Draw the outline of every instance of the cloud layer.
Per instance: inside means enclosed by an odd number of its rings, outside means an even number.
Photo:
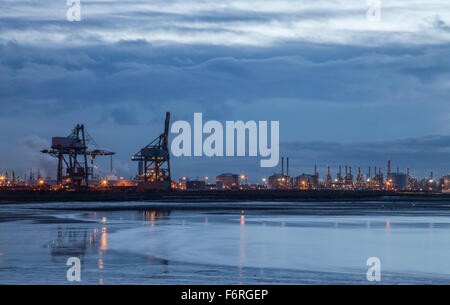
[[[450,58],[450,3],[435,0],[382,2],[380,24],[366,21],[367,4],[361,0],[274,1],[159,0],[153,1],[82,1],[82,22],[66,22],[66,1],[4,1],[0,3],[0,126],[0,145],[11,148],[0,153],[0,168],[16,168],[24,170],[34,166],[23,150],[23,140],[36,136],[50,140],[51,136],[67,135],[75,123],[84,123],[99,144],[117,152],[122,175],[130,175],[135,167],[128,158],[161,132],[165,111],[172,111],[173,119],[192,120],[193,111],[203,112],[205,120],[280,120],[283,154],[289,156],[306,170],[316,163],[351,162],[350,157],[362,165],[381,161],[387,156],[380,147],[402,145],[409,151],[415,142],[396,141],[405,138],[422,140],[429,134],[447,134],[450,127]],[[419,147],[417,152],[392,155],[396,159],[405,158],[404,166],[422,168],[421,173],[436,167],[435,160],[443,160],[446,153],[434,151],[433,142]],[[251,161],[222,162],[175,160],[179,174],[202,172],[207,169],[217,173],[228,168],[251,166]],[[359,154],[359,147],[369,147],[380,154],[368,150]],[[254,175],[264,175],[259,168],[252,167]],[[310,155],[302,152],[304,146],[311,150]],[[384,143],[358,145],[342,143]],[[427,160],[430,150],[434,161]],[[290,145],[297,142],[298,150]],[[442,162],[443,173],[447,165]]]

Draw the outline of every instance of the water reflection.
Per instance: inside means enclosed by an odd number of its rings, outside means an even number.
[[[243,226],[245,225],[245,216],[243,215],[241,215],[240,225]]]
[[[100,270],[104,269],[104,263],[102,258],[99,258],[98,262],[98,266]]]
[[[53,261],[57,262],[61,260],[65,260],[69,257],[77,257],[83,262],[88,242],[86,229],[82,230],[75,228],[65,228],[57,227],[57,238],[51,241],[51,242],[45,246],[50,249],[50,254]]]
[[[102,227],[101,235],[100,240],[99,254],[103,254],[108,248],[107,229],[106,227]]]
[[[171,213],[171,211],[169,210],[145,210],[143,211],[138,211],[139,214],[141,214],[143,221],[147,223],[150,222],[150,225],[153,226],[155,225],[156,221],[167,220]]]
[[[245,225],[245,217],[244,213],[245,215],[245,210],[241,210],[241,214],[242,214],[240,218],[240,225],[243,226]]]

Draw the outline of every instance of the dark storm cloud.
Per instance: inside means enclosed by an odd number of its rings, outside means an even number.
[[[378,49],[376,53],[364,48],[349,58],[343,49],[348,47],[337,48],[333,59],[320,59],[314,52],[293,56],[290,47],[278,50],[277,57],[265,51],[252,53],[231,48],[227,50],[228,57],[222,57],[222,51],[202,46],[192,46],[186,51],[181,50],[176,57],[172,47],[154,47],[148,43],[116,43],[108,48],[102,46],[79,49],[25,47],[15,44],[5,44],[1,46],[0,79],[0,103],[12,112],[25,107],[25,112],[36,108],[41,109],[40,113],[52,115],[62,110],[69,111],[92,104],[109,105],[134,102],[150,107],[160,107],[162,102],[174,101],[195,103],[207,108],[213,103],[224,103],[230,100],[246,103],[263,99],[291,99],[335,103],[405,104],[430,100],[434,103],[445,102],[450,88],[438,80],[445,78],[450,68],[450,59],[444,56],[450,49],[446,46],[419,49],[414,47],[402,54],[391,54],[389,49]],[[346,55],[339,56],[339,51]]]

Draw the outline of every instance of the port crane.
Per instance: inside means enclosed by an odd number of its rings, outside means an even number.
[[[139,162],[139,172],[137,176],[140,180],[147,181],[171,181],[170,164],[170,154],[168,148],[168,140],[170,117],[170,112],[166,112],[164,132],[143,148],[132,157],[131,160]]]
[[[116,153],[101,148],[88,133],[83,124],[77,124],[68,137],[52,137],[52,145],[50,149],[41,150],[42,153],[48,154],[58,159],[57,172],[57,181],[58,185],[67,185],[73,187],[89,187],[89,177],[93,175],[93,161],[96,156],[112,156]],[[91,164],[90,168],[88,164],[88,158],[90,158]],[[64,175],[64,165],[66,169],[66,173]],[[111,169],[112,167],[112,160],[111,162]]]

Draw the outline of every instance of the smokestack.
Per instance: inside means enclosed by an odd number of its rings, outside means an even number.
[[[286,160],[286,175],[289,176],[289,157],[287,157]]]
[[[281,174],[284,175],[284,157],[282,157],[282,170]]]
[[[345,166],[345,174],[347,177],[348,171],[348,166]]]
[[[387,178],[390,178],[391,174],[391,162],[389,159],[387,162]]]
[[[317,175],[317,165],[314,165],[314,174]]]
[[[371,166],[369,166],[368,176],[370,179],[371,175]]]
[[[352,172],[352,168],[353,167],[349,166],[349,173],[351,176]]]
[[[330,176],[330,167],[328,164],[327,169],[327,176]]]

